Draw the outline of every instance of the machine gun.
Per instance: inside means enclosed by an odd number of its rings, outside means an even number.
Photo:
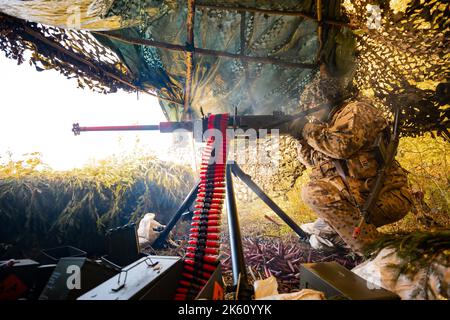
[[[318,111],[326,107],[318,106],[293,115],[287,115],[281,112],[274,112],[273,115],[237,115],[236,108],[233,116],[229,116],[228,121],[228,128],[237,129],[241,129],[240,133],[235,129],[235,137],[248,134],[249,129],[255,130],[257,137],[265,129],[267,134],[272,133],[268,130],[277,130],[280,135],[292,134],[295,129],[299,130],[298,121],[304,124],[307,115]],[[77,123],[73,124],[72,132],[76,135],[80,135],[81,132],[96,131],[144,131],[149,130],[164,133],[176,132],[178,130],[193,132],[195,141],[203,141],[204,135],[208,127],[209,114],[199,119],[191,121],[169,122],[162,122],[158,125],[105,126],[83,127]],[[233,174],[241,180],[270,208],[302,239],[307,239],[308,235],[274,202],[270,199],[256,183],[246,174],[241,170],[237,164],[228,165],[232,170]],[[191,191],[181,205],[164,230],[152,245],[157,248],[162,247],[169,233],[183,214],[189,213],[189,209],[197,195],[198,183]],[[297,122],[296,128],[291,127],[294,122]]]
[[[292,130],[291,123],[299,119],[304,119],[306,115],[313,113],[324,107],[316,107],[294,115],[288,115],[281,112],[274,112],[273,115],[237,115],[236,110],[234,115],[229,117],[228,124],[228,128],[237,129],[241,129],[241,135],[246,135],[248,129],[254,129],[258,138],[260,133],[266,130],[269,135],[271,130],[278,130],[278,134],[285,135],[290,134]],[[209,114],[199,119],[191,121],[165,122],[161,122],[157,125],[139,125],[117,126],[101,126],[87,127],[81,126],[77,123],[73,124],[72,132],[78,136],[81,132],[96,131],[159,131],[162,133],[171,133],[179,131],[185,131],[192,132],[196,141],[203,141],[203,136],[209,127],[207,126]],[[239,131],[236,135],[239,136]]]
[[[251,177],[244,173],[235,162],[227,162],[224,168],[217,164],[211,165],[206,162],[202,166],[204,178],[213,180],[199,181],[192,189],[177,211],[172,217],[164,230],[152,244],[152,248],[162,248],[168,235],[180,218],[186,213],[197,214],[196,218],[202,218],[202,212],[191,208],[199,208],[198,202],[207,202],[206,207],[202,207],[206,214],[211,209],[216,214],[218,203],[222,201],[224,194],[227,202],[227,209],[233,277],[233,287],[236,291],[236,295],[243,299],[247,299],[251,297],[252,288],[249,284],[245,265],[233,185],[232,174],[244,183],[298,235],[300,239],[306,240],[308,236],[293,220],[252,181]],[[119,131],[142,130],[157,130],[163,133],[182,131],[193,132],[194,139],[198,141],[209,140],[204,136],[208,129],[215,129],[221,127],[220,132],[228,136],[228,129],[233,129],[234,138],[240,135],[246,136],[250,135],[258,138],[260,133],[270,135],[272,130],[278,130],[277,134],[289,134],[294,130],[298,131],[305,122],[305,116],[319,110],[324,107],[316,107],[294,115],[287,115],[277,112],[272,115],[256,115],[238,116],[235,111],[234,116],[225,115],[208,115],[193,121],[169,122],[162,122],[158,125],[116,126],[88,127],[81,127],[75,123],[72,130],[75,135],[88,131]],[[215,225],[211,228],[194,221],[191,232],[207,232],[210,228],[213,232],[217,232]],[[193,244],[198,245],[196,250],[204,250],[204,245],[194,238]],[[189,252],[190,257],[203,258],[204,253],[200,254]],[[196,274],[196,270],[191,265],[186,267]],[[220,180],[220,175],[226,173],[225,180]],[[221,182],[214,181],[217,177]],[[197,260],[191,260],[198,264]],[[296,129],[292,126],[294,122]],[[221,187],[226,189],[220,191]]]

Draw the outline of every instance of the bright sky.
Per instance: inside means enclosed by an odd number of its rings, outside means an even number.
[[[93,158],[101,159],[115,153],[131,151],[135,145],[136,137],[140,138],[141,144],[159,154],[163,154],[172,141],[171,135],[157,132],[86,132],[76,137],[72,134],[72,124],[77,122],[82,126],[143,124],[157,124],[165,119],[156,99],[146,94],[140,94],[138,101],[135,94],[121,92],[105,95],[77,88],[76,81],[67,79],[56,71],[38,72],[26,63],[19,66],[15,61],[6,58],[0,52],[0,156],[4,157],[9,150],[17,158],[23,154],[38,151],[43,154],[43,160],[54,169],[63,170],[81,166]]]

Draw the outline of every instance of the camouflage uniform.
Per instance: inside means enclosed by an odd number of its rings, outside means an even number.
[[[363,205],[376,175],[378,164],[374,155],[372,146],[378,134],[388,126],[387,122],[378,110],[365,101],[345,101],[329,115],[328,121],[320,123],[308,123],[304,126],[298,149],[299,159],[306,167],[312,167],[311,181],[302,188],[302,198],[320,218],[324,219],[355,252],[361,252],[364,246],[378,237],[377,227],[397,221],[404,217],[411,207],[411,197],[407,187],[406,173],[396,161],[392,166],[386,177],[385,183],[375,207],[370,214],[371,224],[362,223],[360,236],[354,239],[352,233],[361,220],[361,216],[354,203],[355,200],[359,206]],[[334,165],[333,159],[343,159],[348,172],[346,180],[350,190],[346,186]]]

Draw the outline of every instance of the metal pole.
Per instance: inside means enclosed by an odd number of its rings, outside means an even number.
[[[239,283],[240,290],[245,288],[248,282],[245,264],[240,230],[235,199],[234,194],[234,190],[231,172],[231,165],[229,162],[226,167],[226,193],[227,213],[229,232],[231,257],[233,276],[233,283],[236,287]]]
[[[260,57],[250,56],[215,50],[194,47],[193,49],[196,55],[202,55],[235,59],[257,63],[280,65],[281,66],[295,68],[304,68],[311,69],[315,67],[316,63],[303,63],[291,62],[269,57]],[[171,44],[159,41],[146,39],[125,37],[116,33],[108,31],[93,31],[92,33],[108,37],[115,40],[131,44],[148,46],[182,52],[188,52],[189,50],[185,45]]]
[[[273,200],[269,198],[259,186],[252,180],[250,176],[243,172],[241,168],[236,164],[231,165],[231,169],[235,175],[239,178],[270,208],[302,239],[307,239],[308,235],[283,211]]]
[[[247,7],[235,7],[218,5],[206,4],[196,4],[197,8],[203,8],[221,10],[241,12],[248,12],[266,14],[270,15],[293,16],[301,17],[305,19],[312,20],[316,20],[315,17],[305,13],[294,11],[288,11],[272,10],[255,8]],[[348,28],[354,27],[343,21],[328,20],[324,20],[323,23],[337,26],[342,27],[350,27]]]
[[[190,192],[181,205],[178,210],[169,222],[164,230],[160,234],[157,239],[153,242],[152,247],[157,249],[162,247],[166,240],[168,235],[174,227],[183,214],[188,210],[195,200],[198,192],[200,182],[199,180],[193,188],[192,188]]]

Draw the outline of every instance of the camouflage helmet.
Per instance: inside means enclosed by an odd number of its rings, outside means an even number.
[[[346,99],[346,94],[345,96],[344,91],[337,78],[331,77],[321,72],[319,72],[308,85],[306,85],[303,91],[300,95],[300,100],[299,98],[301,112],[315,107],[322,106],[331,108],[330,109],[339,104]]]

